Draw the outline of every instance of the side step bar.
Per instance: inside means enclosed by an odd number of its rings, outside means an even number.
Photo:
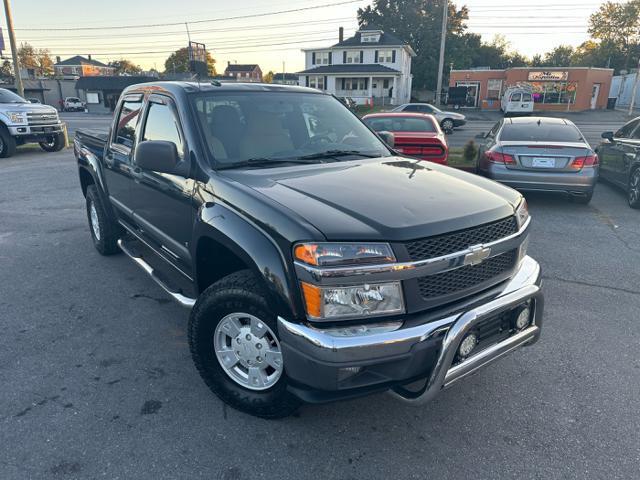
[[[149,275],[158,285],[178,303],[182,306],[189,309],[193,307],[196,301],[195,299],[182,295],[181,293],[172,291],[166,284],[155,275],[154,270],[141,256],[137,256],[130,250],[126,246],[122,239],[119,239],[117,243],[121,250]]]

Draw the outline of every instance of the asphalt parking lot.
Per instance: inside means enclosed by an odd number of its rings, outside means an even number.
[[[637,479],[640,462],[640,328],[640,211],[629,209],[622,193],[600,183],[590,206],[577,205],[558,197],[528,196],[533,219],[530,252],[543,266],[546,297],[545,327],[540,343],[515,353],[443,393],[432,403],[421,408],[409,407],[384,394],[341,403],[303,407],[297,416],[278,421],[259,420],[226,407],[204,386],[191,361],[186,338],[187,312],[175,304],[125,256],[100,257],[91,244],[75,163],[71,149],[54,154],[22,150],[13,158],[0,160],[0,476],[1,480],[52,478],[166,479],[185,478],[228,479],[526,478]]]

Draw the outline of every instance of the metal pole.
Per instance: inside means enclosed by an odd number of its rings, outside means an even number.
[[[440,106],[441,102],[441,95],[443,75],[444,62],[445,46],[447,27],[448,5],[448,0],[444,0],[441,36],[440,51],[438,69],[437,84],[435,102],[436,106]]]
[[[635,104],[635,100],[636,94],[638,88],[638,84],[640,79],[640,61],[639,59],[638,66],[636,73],[636,76],[631,95],[630,104],[628,114],[629,116],[633,115],[633,109]]]
[[[20,68],[13,25],[10,0],[4,0],[5,11],[8,31],[13,62],[16,88],[19,95],[24,97],[24,89],[20,73]]]

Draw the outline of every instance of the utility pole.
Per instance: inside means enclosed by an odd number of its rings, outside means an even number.
[[[640,60],[639,58],[638,67],[636,73],[635,81],[632,90],[630,104],[628,114],[629,116],[633,115],[633,111],[635,103],[635,99],[640,79]]]
[[[5,11],[10,44],[12,55],[16,87],[18,95],[24,97],[24,89],[20,73],[20,66],[18,57],[11,10],[10,0],[4,0]]]
[[[443,75],[444,62],[445,46],[447,27],[448,5],[448,0],[444,0],[441,36],[440,51],[438,68],[437,85],[435,100],[436,106],[440,106],[441,102],[441,95]]]

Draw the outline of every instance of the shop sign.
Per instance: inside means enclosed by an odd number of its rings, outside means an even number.
[[[532,71],[528,73],[528,81],[566,81],[568,78],[568,71]]]

